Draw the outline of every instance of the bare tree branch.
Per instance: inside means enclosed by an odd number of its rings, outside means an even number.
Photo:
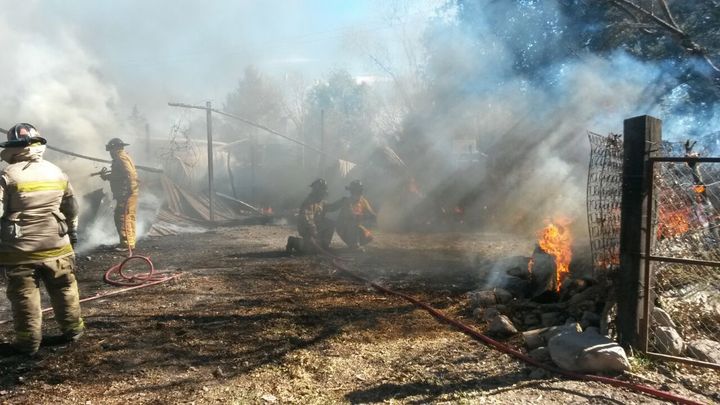
[[[610,3],[622,10],[627,11],[623,6],[635,11],[645,18],[649,19],[670,33],[674,37],[680,40],[680,45],[691,53],[702,57],[706,62],[715,72],[720,73],[720,68],[712,60],[708,54],[707,50],[692,40],[692,38],[678,26],[671,14],[667,3],[663,0],[661,0],[661,7],[669,21],[665,21],[648,10],[629,0],[609,0]]]

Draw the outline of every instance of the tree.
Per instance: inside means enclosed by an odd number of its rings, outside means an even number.
[[[255,122],[272,127],[277,127],[282,121],[283,102],[281,93],[275,84],[264,76],[253,66],[247,66],[244,72],[238,83],[237,88],[227,95],[224,110]]]
[[[357,160],[365,156],[373,137],[371,126],[375,112],[369,98],[369,89],[367,85],[356,83],[355,79],[346,71],[336,71],[331,73],[327,81],[321,82],[312,87],[308,94],[307,103],[307,116],[305,120],[310,140],[316,145],[320,145],[320,114],[324,111],[324,130],[326,137],[326,150],[332,155],[352,160]]]

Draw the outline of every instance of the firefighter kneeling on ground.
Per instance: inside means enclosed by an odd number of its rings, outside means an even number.
[[[42,340],[41,324],[42,320],[39,284],[41,280],[45,284],[56,319],[63,335],[55,338],[55,342],[64,343],[77,340],[83,333],[84,325],[81,315],[78,289],[75,274],[75,258],[72,245],[77,242],[77,228],[78,206],[66,174],[55,165],[43,159],[46,141],[31,124],[16,124],[8,131],[7,141],[0,144],[3,149],[0,158],[9,164],[0,173],[0,208],[2,212],[0,228],[0,264],[4,269],[7,280],[7,295],[12,307],[15,336],[12,351],[32,356],[37,352]]]
[[[354,180],[346,188],[352,195],[348,198],[346,197],[341,200],[341,206],[337,221],[336,231],[342,240],[347,244],[350,249],[358,249],[374,240],[372,234],[365,225],[368,222],[376,220],[377,216],[367,199],[363,195],[364,188],[362,183],[358,180]]]
[[[326,217],[326,213],[338,210],[340,207],[340,201],[335,203],[329,204],[324,200],[328,193],[328,189],[327,182],[323,179],[317,179],[310,185],[311,191],[300,207],[297,226],[300,237],[289,236],[287,244],[286,251],[290,253],[294,251],[306,253],[316,253],[322,249],[327,249],[330,245],[335,229],[334,221]]]
[[[115,250],[124,251],[135,248],[136,238],[136,216],[138,197],[138,177],[133,161],[124,149],[128,145],[118,138],[113,138],[106,144],[106,150],[110,153],[112,160],[111,168],[108,172],[104,167],[100,174],[101,178],[110,182],[111,191],[116,202],[114,214],[114,219],[120,243]]]

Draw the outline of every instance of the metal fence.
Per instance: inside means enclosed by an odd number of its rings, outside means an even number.
[[[587,194],[587,205],[591,250],[594,269],[601,271],[599,275],[613,269],[619,265],[620,215],[623,151],[623,143],[620,135],[611,134],[606,136],[588,132],[591,148]]]
[[[720,190],[720,158],[704,158],[689,156],[671,156],[687,153],[678,151],[677,145],[665,144],[662,149],[665,156],[650,159],[650,172],[655,188],[650,190],[648,206],[648,229],[655,229],[654,234],[648,233],[646,244],[647,272],[650,276],[643,306],[645,316],[641,328],[648,354],[665,359],[688,362],[720,369],[720,363],[712,356],[713,346],[720,344],[720,282]]]
[[[708,354],[720,339],[720,158],[702,158],[703,151],[689,156],[685,144],[664,142],[661,148],[662,157],[650,158],[652,187],[649,191],[647,229],[653,229],[645,243],[646,275],[641,328],[642,347],[648,355],[669,360],[681,361],[720,369],[720,364]],[[617,135],[604,136],[590,133],[591,153],[588,189],[588,214],[593,262],[598,271],[614,271],[619,263],[620,212],[622,179],[622,142]]]

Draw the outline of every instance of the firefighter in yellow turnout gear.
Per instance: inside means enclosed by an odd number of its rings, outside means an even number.
[[[306,253],[317,253],[319,249],[328,249],[334,234],[335,226],[334,221],[326,217],[327,212],[337,211],[340,207],[340,202],[329,204],[324,200],[328,192],[327,182],[323,179],[317,179],[310,185],[311,191],[307,198],[302,202],[298,215],[298,222],[297,226],[300,237],[289,236],[286,248],[287,252],[296,251]]]
[[[363,195],[364,188],[362,184],[358,179],[345,188],[350,191],[351,196],[342,199],[340,210],[337,221],[336,231],[342,240],[352,249],[356,249],[367,244],[373,240],[373,236],[369,229],[365,226],[365,222],[375,220],[376,214],[368,201]]]
[[[84,332],[84,326],[80,310],[78,289],[75,274],[75,260],[72,244],[77,243],[77,228],[78,206],[66,174],[55,165],[43,159],[46,141],[31,124],[18,124],[11,128],[7,136],[8,141],[1,144],[0,158],[9,164],[0,173],[0,207],[2,211],[0,227],[0,263],[7,277],[7,295],[12,307],[15,335],[14,350],[31,355],[38,351],[42,338],[41,325],[42,320],[39,282],[43,281],[49,295],[56,319],[63,334],[61,341],[75,341]]]
[[[133,161],[124,149],[128,145],[118,138],[112,138],[105,147],[112,157],[111,171],[103,170],[100,175],[102,179],[109,181],[113,197],[116,201],[114,216],[115,223],[120,242],[118,250],[134,249],[136,241],[136,216],[138,197],[138,177]]]

